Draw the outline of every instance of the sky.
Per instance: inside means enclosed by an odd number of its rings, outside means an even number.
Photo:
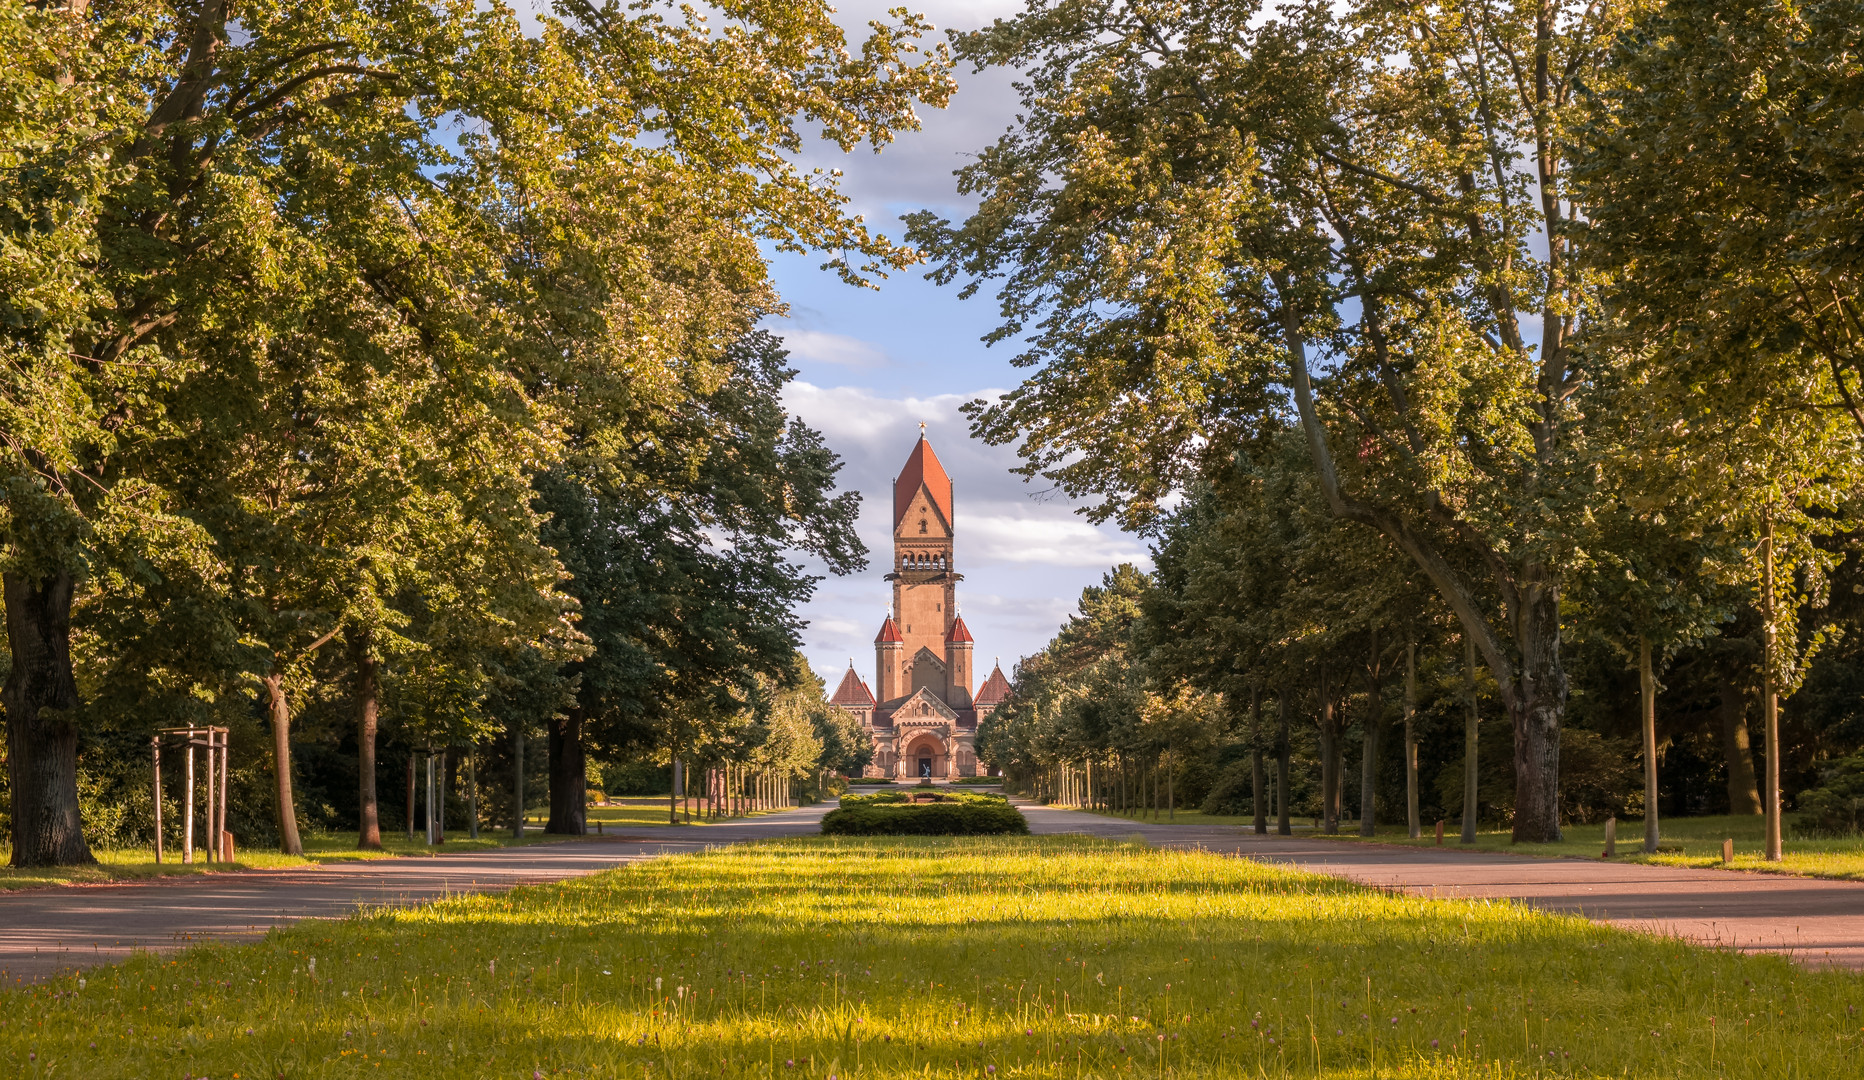
[[[991,447],[971,438],[959,407],[968,400],[996,397],[1019,382],[1009,345],[986,346],[979,339],[994,326],[995,302],[986,292],[961,302],[955,289],[924,281],[922,268],[891,276],[874,291],[848,286],[819,268],[822,257],[774,255],[773,275],[790,313],[765,325],[785,340],[798,376],[785,395],[789,409],[819,431],[843,459],[842,486],[864,496],[858,529],[871,554],[869,570],[822,581],[812,602],[801,610],[805,654],[832,689],[852,659],[860,675],[873,683],[873,643],[891,594],[884,577],[891,563],[891,484],[916,442],[920,422],[954,483],[959,607],[976,641],[975,666],[979,683],[999,657],[1007,675],[1016,661],[1041,649],[1075,607],[1081,591],[1121,560],[1149,565],[1145,542],[1109,526],[1092,526],[1042,480],[1028,483],[1009,471],[1019,462],[1012,447]],[[843,189],[872,228],[898,240],[901,214],[927,208],[956,221],[970,208],[957,194],[953,172],[1013,122],[1015,100],[1008,73],[958,71],[958,91],[946,110],[922,110],[923,131],[904,133],[880,154],[823,147],[809,153],[806,163],[844,170]],[[913,5],[940,29],[972,29],[1020,8],[1009,0],[922,0]],[[852,32],[900,1],[844,2],[838,16]]]

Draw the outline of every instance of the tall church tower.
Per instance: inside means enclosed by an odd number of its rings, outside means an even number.
[[[866,775],[911,778],[971,776],[980,769],[974,746],[978,720],[999,705],[1010,689],[1000,670],[994,670],[974,699],[973,639],[958,610],[954,547],[955,525],[953,484],[924,435],[925,425],[893,487],[893,565],[886,577],[892,588],[892,602],[874,641],[876,665],[873,693],[855,673],[851,664],[831,702],[857,717],[873,743],[874,757]]]
[[[893,512],[894,568],[885,578],[893,585],[892,613],[901,647],[891,652],[902,666],[896,684],[904,695],[924,687],[954,708],[971,704],[970,638],[957,613],[956,585],[963,577],[954,569],[954,491],[952,482],[923,433],[894,484]],[[964,657],[960,666],[950,645],[961,644]]]

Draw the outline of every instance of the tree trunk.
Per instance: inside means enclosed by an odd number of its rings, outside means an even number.
[[[1568,686],[1561,663],[1558,588],[1549,570],[1532,563],[1523,572],[1520,593],[1517,641],[1522,657],[1521,671],[1510,696],[1514,738],[1515,804],[1512,837],[1514,842],[1553,843],[1561,839],[1559,769],[1560,730]]]
[[[291,778],[290,719],[288,700],[282,684],[283,672],[275,670],[263,679],[273,731],[276,798],[281,853],[302,857],[303,851],[296,820]]]
[[[1276,790],[1277,834],[1289,837],[1292,833],[1290,816],[1289,791],[1291,747],[1288,693],[1285,688],[1278,696],[1278,726],[1276,744]]]
[[[359,840],[358,847],[363,850],[380,850],[382,846],[380,831],[377,780],[377,742],[379,711],[379,686],[376,659],[369,654],[367,636],[360,636],[355,646],[356,700],[358,723]]]
[[[74,717],[80,703],[70,656],[70,616],[75,584],[68,571],[34,579],[11,571],[3,576],[4,604],[12,667],[0,697],[6,711],[12,835],[12,866],[19,867],[87,865],[96,863],[83,837],[77,787],[77,729]]]
[[[1414,726],[1417,699],[1416,646],[1414,640],[1406,642],[1406,674],[1404,708],[1404,741],[1406,788],[1407,829],[1409,838],[1418,839],[1421,835],[1418,781],[1418,749]]]
[[[1336,712],[1326,672],[1323,666],[1318,687],[1319,707],[1319,730],[1322,772],[1321,778],[1322,824],[1324,832],[1335,835],[1339,830],[1339,803],[1341,760]]]
[[[406,782],[406,837],[409,842],[413,842],[417,808],[417,754],[411,749],[407,759]]]
[[[1252,688],[1251,703],[1252,803],[1254,834],[1267,835],[1267,812],[1264,758],[1261,735],[1260,687]]]
[[[1746,716],[1748,700],[1745,689],[1730,675],[1724,673],[1719,680],[1719,711],[1722,731],[1722,745],[1726,767],[1730,815],[1761,815],[1762,809]]]
[[[468,821],[469,837],[474,840],[479,839],[479,817],[477,799],[476,766],[476,746],[469,745],[467,759],[468,811]]]
[[[514,803],[513,826],[513,835],[515,839],[523,839],[525,832],[525,808],[524,731],[521,723],[513,726],[513,753],[514,769],[513,792]]]
[[[547,724],[547,745],[549,778],[548,789],[550,813],[544,832],[562,835],[583,835],[586,830],[586,763],[581,730],[582,713],[577,707],[553,718]]]
[[[1768,516],[1764,529],[1762,689],[1766,782],[1764,810],[1765,844],[1764,858],[1768,861],[1779,862],[1783,857],[1781,829],[1780,750],[1778,719],[1778,698],[1774,677],[1776,659],[1774,553],[1772,522]]]
[[[1371,633],[1371,652],[1368,671],[1368,711],[1362,734],[1362,749],[1359,834],[1363,837],[1373,837],[1376,832],[1376,805],[1377,771],[1382,734],[1383,715],[1382,681],[1376,627]]]
[[[1479,793],[1478,746],[1479,722],[1475,678],[1476,655],[1473,637],[1465,631],[1465,691],[1466,699],[1463,809],[1460,842],[1471,845],[1476,842]]]
[[[1638,659],[1639,663],[1641,718],[1645,781],[1645,832],[1643,848],[1646,853],[1655,853],[1659,842],[1657,745],[1654,714],[1656,690],[1650,644],[1647,639],[1640,639]]]

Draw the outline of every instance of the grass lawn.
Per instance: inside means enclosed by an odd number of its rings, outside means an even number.
[[[1644,855],[1642,819],[1619,820],[1615,861],[1694,867],[1721,868],[1721,847],[1724,837],[1736,841],[1732,869],[1838,879],[1864,880],[1864,837],[1833,839],[1795,839],[1791,834],[1788,814],[1788,833],[1783,842],[1783,861],[1771,864],[1763,859],[1764,839],[1762,818],[1749,816],[1718,816],[1660,819],[1661,844],[1682,850]],[[1564,840],[1548,845],[1513,845],[1508,832],[1500,830],[1478,832],[1475,848],[1531,855],[1599,857],[1603,852],[1603,824],[1569,824],[1563,828]],[[1434,845],[1434,821],[1420,840],[1409,841],[1402,826],[1379,829],[1376,841],[1413,845]],[[1446,822],[1445,846],[1463,846],[1456,841],[1461,824]],[[1356,831],[1343,839],[1358,840],[1356,820],[1342,826]]]
[[[782,840],[654,861],[572,882],[291,927],[250,946],[201,945],[171,960],[147,958],[0,995],[0,1074],[22,1077],[392,1077],[843,1078],[1328,1077],[1855,1077],[1864,979],[1648,938],[1508,904],[1412,899],[1244,860],[1077,837]]]
[[[1152,810],[1139,811],[1083,810],[1101,816],[1120,818],[1148,824],[1252,827],[1254,819],[1249,815],[1207,815],[1198,809],[1180,808],[1174,812],[1160,811],[1155,819]],[[1311,825],[1307,820],[1293,819],[1291,823],[1294,830],[1303,833],[1311,831]],[[1271,816],[1268,823],[1271,833],[1275,827],[1275,818]],[[1057,805],[1055,809],[1083,809]]]
[[[479,840],[470,839],[465,829],[447,831],[445,846],[429,847],[419,836],[410,842],[402,831],[383,831],[383,852],[356,850],[356,833],[305,832],[301,838],[306,853],[301,859],[265,849],[239,848],[234,863],[207,863],[204,849],[194,864],[180,864],[178,849],[167,850],[164,864],[155,864],[152,849],[144,848],[93,851],[99,865],[79,868],[16,869],[3,865],[11,851],[0,846],[0,891],[66,884],[87,884],[165,876],[176,876],[258,869],[283,869],[346,861],[468,852],[516,845],[569,842],[571,838],[541,833],[548,816],[535,814],[527,818],[527,837],[515,840],[507,829],[482,829]],[[644,828],[668,827],[667,799],[626,799],[587,809],[589,833],[595,835],[597,821],[602,823],[603,834],[625,834]]]
[[[1717,816],[1668,818],[1660,820],[1661,844],[1682,849],[1647,855],[1642,852],[1643,826],[1642,819],[1620,819],[1614,861],[1702,868],[1722,868],[1721,847],[1724,838],[1735,840],[1735,854],[1730,869],[1843,880],[1864,880],[1864,837],[1803,839],[1792,837],[1789,813],[1781,863],[1765,862],[1762,818],[1750,816]],[[1566,824],[1562,842],[1543,845],[1514,845],[1509,832],[1502,829],[1479,830],[1474,849],[1543,857],[1600,856],[1603,851],[1604,824]],[[1175,820],[1162,816],[1155,821],[1149,812],[1092,811],[1101,815],[1158,824],[1252,827],[1252,816],[1205,815],[1194,809],[1179,809]],[[1427,823],[1424,837],[1411,841],[1402,825],[1381,825],[1373,841],[1418,846],[1434,846],[1434,821]],[[1342,833],[1330,838],[1351,841],[1365,841],[1357,833],[1357,818],[1342,821]],[[1460,822],[1446,822],[1444,847],[1459,847]],[[1297,833],[1322,837],[1307,821],[1294,822]]]

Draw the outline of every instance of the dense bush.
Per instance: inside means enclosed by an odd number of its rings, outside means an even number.
[[[1005,800],[991,801],[966,799],[912,805],[892,804],[868,804],[842,807],[824,816],[821,832],[834,835],[964,835],[1027,834],[1029,830],[1026,818]]]
[[[920,799],[922,804],[929,797],[936,803],[958,803],[992,805],[1007,805],[1007,796],[997,793],[969,792],[911,792],[889,791],[858,795],[849,794],[841,797],[839,805],[843,807],[908,804]]]
[[[1796,803],[1801,815],[1794,824],[1794,833],[1806,836],[1849,836],[1864,831],[1864,755],[1854,755],[1833,762],[1821,771],[1819,787],[1800,793]]]
[[[1254,814],[1252,762],[1244,759],[1233,762],[1216,775],[1215,782],[1201,803],[1201,812],[1208,815],[1247,816]]]

